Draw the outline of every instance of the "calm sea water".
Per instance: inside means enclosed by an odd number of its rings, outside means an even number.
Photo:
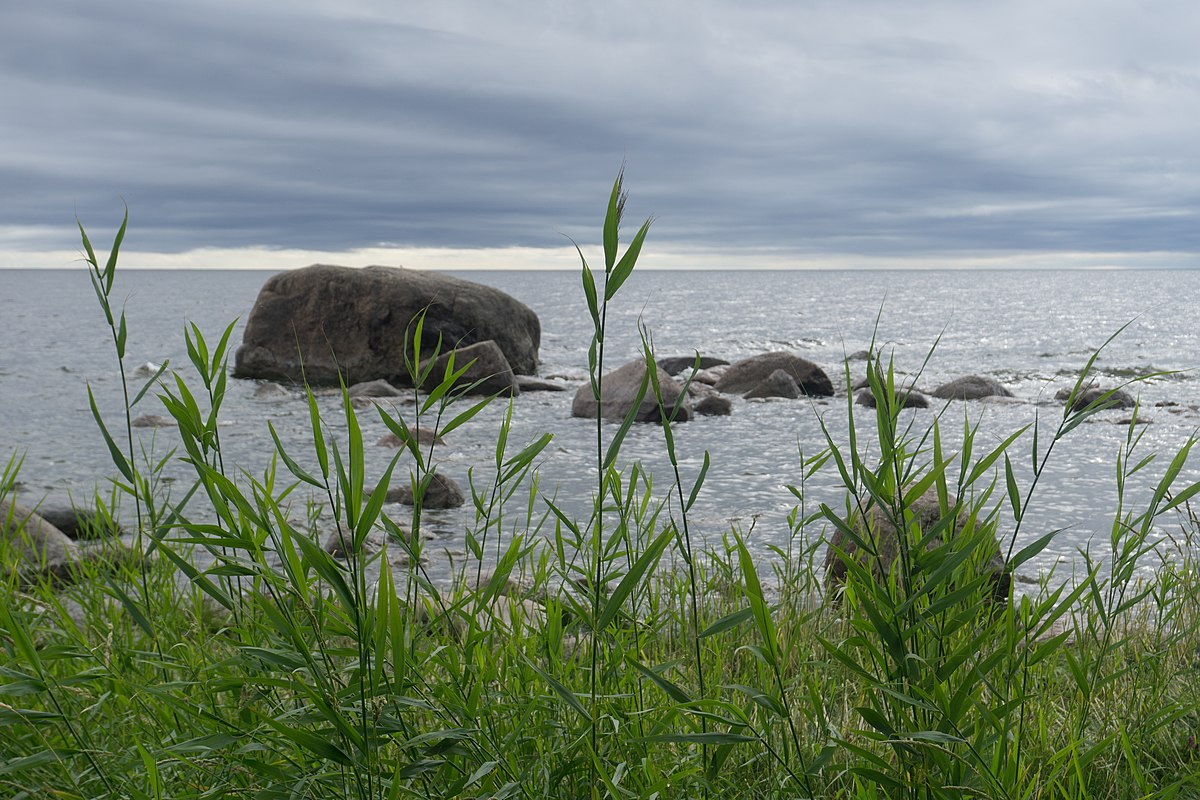
[[[1142,503],[1171,456],[1200,425],[1200,385],[1194,371],[1200,349],[1200,273],[1131,271],[862,272],[728,272],[642,272],[629,280],[609,314],[608,363],[614,368],[637,354],[639,322],[649,328],[658,354],[675,355],[696,351],[733,360],[768,350],[791,349],[820,364],[839,382],[844,357],[877,341],[893,352],[898,370],[920,374],[917,385],[928,390],[960,374],[990,375],[1005,383],[1022,402],[1011,404],[950,403],[948,407],[908,412],[922,430],[940,413],[947,447],[960,440],[964,419],[979,425],[979,449],[1040,417],[1043,448],[1062,413],[1053,394],[1071,384],[1092,353],[1126,323],[1096,362],[1100,378],[1109,384],[1152,372],[1179,371],[1139,385],[1147,424],[1138,449],[1162,456],[1129,484],[1127,502]],[[0,351],[0,458],[23,452],[22,496],[25,501],[87,496],[115,474],[88,408],[87,385],[114,422],[120,407],[120,389],[111,340],[85,271],[2,271],[4,344]],[[714,545],[736,525],[767,560],[772,546],[786,546],[800,460],[824,447],[820,420],[844,443],[849,419],[845,401],[735,400],[731,417],[699,418],[676,428],[677,447],[688,486],[709,451],[713,464],[691,520],[692,534]],[[1071,571],[1081,549],[1103,552],[1116,508],[1115,464],[1127,437],[1126,412],[1109,411],[1077,429],[1057,446],[1017,546],[1051,529],[1065,529],[1028,572]],[[267,272],[125,271],[116,281],[129,321],[128,365],[167,361],[187,373],[184,324],[194,321],[212,342],[230,321],[247,316]],[[594,482],[594,423],[570,417],[572,392],[525,394],[514,401],[513,446],[550,432],[555,436],[541,464],[539,491],[574,513],[585,514]],[[535,309],[542,321],[541,373],[577,385],[585,381],[589,323],[576,273],[474,272],[462,276],[498,287]],[[307,409],[301,400],[267,403],[253,399],[256,382],[231,380],[222,433],[227,461],[256,474],[265,469],[272,449],[266,421],[272,420],[292,454],[311,463]],[[454,433],[440,455],[440,469],[460,482],[489,480],[501,404]],[[636,427],[624,451],[625,466],[640,460],[656,478],[656,495],[669,489],[661,428]],[[435,575],[448,557],[461,557],[469,508],[432,515]],[[806,483],[808,502],[840,503],[844,493],[831,468]],[[172,448],[173,428],[137,430],[141,445],[161,457]],[[1012,450],[1023,486],[1029,471],[1030,435]],[[392,453],[386,447],[368,447],[368,469],[378,476]],[[383,422],[364,412],[363,427],[369,444],[386,433]],[[138,407],[138,413],[163,413],[152,395]],[[178,482],[188,477],[183,465],[171,464],[166,473]],[[1178,534],[1178,520],[1165,518],[1162,535]],[[1200,479],[1191,462],[1181,478]],[[850,362],[855,378],[863,372],[862,362]]]

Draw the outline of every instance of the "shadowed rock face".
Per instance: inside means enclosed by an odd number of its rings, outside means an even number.
[[[827,375],[818,365],[794,354],[780,351],[763,354],[736,362],[727,368],[715,385],[716,390],[727,393],[744,393],[756,387],[778,369],[789,374],[804,394],[815,396],[833,396],[833,386]]]
[[[883,511],[873,505],[864,515],[855,513],[848,522],[864,540],[874,542],[874,554],[861,548],[839,528],[834,530],[824,561],[826,595],[837,602],[846,580],[847,566],[841,553],[870,568],[876,580],[883,580],[898,556],[898,540],[897,531]],[[999,544],[993,536],[987,547],[986,560],[981,570],[990,577],[993,597],[1000,601],[1006,599],[1011,587],[1011,574],[1001,557]],[[915,521],[923,533],[927,533],[944,519],[936,490],[932,489],[914,501],[911,507]],[[961,508],[952,528],[954,535],[961,534],[967,519],[965,510]],[[938,538],[927,543],[930,550],[941,544],[942,540]],[[953,509],[957,501],[951,495],[948,499],[949,509]]]
[[[317,265],[272,276],[263,286],[248,319],[242,343],[236,354],[235,377],[298,381],[305,377],[312,384],[336,384],[340,370],[347,383],[383,379],[402,386],[408,382],[405,361],[406,338],[417,315],[425,309],[421,357],[431,356],[440,338],[442,351],[493,339],[516,374],[533,374],[537,369],[541,322],[530,308],[499,290],[438,273],[387,267],[353,268]]]

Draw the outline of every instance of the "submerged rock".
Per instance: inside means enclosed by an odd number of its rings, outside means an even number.
[[[1013,397],[1012,393],[1004,386],[995,379],[983,376],[971,375],[957,378],[939,386],[930,393],[935,397],[941,399],[953,399],[968,400],[981,399],[987,397]]]
[[[177,426],[177,421],[173,418],[168,416],[153,414],[146,414],[134,418],[130,423],[132,427],[139,428],[149,428],[170,427]]]
[[[348,382],[382,379],[406,386],[405,355],[411,356],[415,319],[424,311],[421,356],[429,357],[440,340],[442,349],[467,346],[490,339],[495,341],[515,373],[532,374],[537,368],[541,329],[535,312],[500,290],[443,274],[398,268],[370,267],[359,269],[326,265],[317,265],[274,275],[264,284],[249,316],[242,343],[236,353],[234,376],[336,385],[342,376]]]

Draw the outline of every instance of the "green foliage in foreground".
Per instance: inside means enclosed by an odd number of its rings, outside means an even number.
[[[419,411],[409,419],[380,415],[405,442],[418,502],[407,520],[390,519],[382,502],[400,456],[380,476],[367,476],[357,412],[345,392],[339,419],[324,419],[311,392],[312,458],[298,459],[277,443],[272,466],[261,476],[230,470],[222,461],[218,422],[225,385],[228,328],[213,348],[193,326],[186,337],[196,379],[173,374],[160,399],[179,424],[179,449],[157,461],[135,451],[127,415],[116,438],[96,412],[147,559],[107,571],[86,564],[68,588],[5,581],[0,599],[0,795],[7,797],[251,798],[578,797],[1111,798],[1196,796],[1200,719],[1200,585],[1189,537],[1147,583],[1134,580],[1136,564],[1160,556],[1164,526],[1196,531],[1184,512],[1199,487],[1174,485],[1194,443],[1188,440],[1167,464],[1142,453],[1132,424],[1116,468],[1118,509],[1106,553],[1082,553],[1085,576],[994,603],[984,565],[998,529],[1012,569],[1047,546],[1051,533],[1014,546],[1053,446],[1105,403],[1065,413],[1050,437],[1033,426],[982,452],[968,423],[958,452],[944,451],[939,421],[920,431],[900,409],[891,366],[874,354],[869,377],[879,402],[870,421],[851,419],[847,442],[800,459],[790,547],[780,550],[772,576],[761,576],[737,528],[718,549],[694,550],[687,519],[708,467],[685,483],[677,465],[665,486],[620,456],[629,424],[596,426],[596,493],[589,519],[574,519],[537,490],[536,462],[549,436],[517,448],[501,425],[490,482],[473,485],[474,521],[465,533],[470,558],[460,588],[439,591],[421,571],[422,495],[436,461],[435,445],[420,446],[419,427],[445,432],[468,422],[483,406],[462,403],[461,365],[436,376],[414,358],[409,367]],[[634,267],[649,222],[622,256],[617,237],[624,198],[618,178],[605,216],[603,281],[583,262],[583,284],[595,332],[589,359],[594,393],[602,393],[606,308]],[[839,604],[819,600],[821,535],[838,530],[869,557],[851,564]],[[124,224],[103,267],[83,234],[94,283],[122,362],[127,328],[109,305]],[[845,521],[873,510],[902,531],[895,565],[877,581],[876,542],[865,528]],[[848,492],[846,508],[811,507],[804,484],[817,470],[837,470]],[[333,513],[346,561],[332,559],[316,536],[317,503]],[[194,485],[171,494],[157,480],[166,458],[181,458],[194,469]],[[1154,491],[1137,506],[1124,493],[1130,475],[1161,469]],[[912,508],[923,495],[937,496],[943,521],[923,530]],[[671,408],[662,408],[664,447],[676,465]],[[1030,457],[1033,480],[1022,490],[1011,463]],[[388,546],[372,553],[363,543],[382,529]],[[155,375],[125,407],[128,412],[158,385]],[[18,462],[11,459],[0,492],[11,493]],[[662,397],[650,370],[642,392]],[[421,353],[419,321],[411,331],[412,353]]]

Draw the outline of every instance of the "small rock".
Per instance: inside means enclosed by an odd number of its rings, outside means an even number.
[[[709,395],[700,399],[693,404],[693,409],[696,414],[708,416],[726,416],[731,414],[733,406],[732,402],[729,398],[719,395]]]
[[[766,378],[748,391],[742,396],[746,399],[767,398],[779,398],[796,399],[800,397],[801,391],[792,375],[781,369],[776,369]]]
[[[464,505],[466,497],[463,491],[456,482],[440,473],[434,473],[422,499],[422,507],[430,510],[455,508]],[[413,487],[409,484],[404,484],[389,491],[386,498],[389,502],[396,502],[410,506],[415,505]]]
[[[1088,387],[1081,390],[1076,396],[1070,408],[1071,412],[1080,412],[1101,398],[1108,390],[1098,387]],[[1136,402],[1133,396],[1123,389],[1116,389],[1101,408],[1105,410],[1131,408],[1135,406]],[[1055,398],[1061,402],[1067,402],[1070,398],[1071,389],[1063,389],[1057,392]]]
[[[352,398],[402,397],[405,393],[387,381],[382,379],[373,380],[356,383],[348,388],[347,394]]]
[[[145,362],[139,366],[133,371],[132,376],[136,378],[148,379],[154,376],[162,369],[162,366],[153,362]]]
[[[254,399],[265,402],[276,402],[290,399],[294,396],[293,393],[278,383],[271,382],[267,382],[258,386],[254,393]]]
[[[928,408],[929,404],[928,399],[918,392],[912,390],[896,389],[896,397],[902,408]],[[856,404],[870,408],[877,408],[877,401],[875,396],[868,388],[858,392],[856,396]]]
[[[429,428],[423,427],[414,432],[416,436],[418,446],[424,448],[431,444],[444,445],[445,443],[444,439]],[[406,443],[402,438],[393,432],[390,432],[376,442],[376,446],[397,447],[405,447]]]
[[[520,393],[545,391],[546,392],[561,392],[566,391],[569,387],[560,382],[540,379],[532,376],[517,375],[515,377]]]

